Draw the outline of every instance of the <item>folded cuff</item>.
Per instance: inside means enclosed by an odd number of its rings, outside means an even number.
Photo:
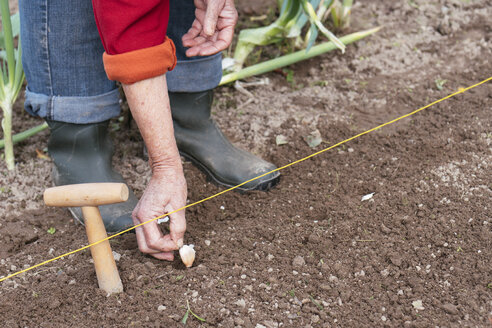
[[[219,84],[222,77],[222,57],[221,53],[211,56],[182,60],[178,60],[177,67],[166,75],[169,92],[201,92],[215,88]]]
[[[94,96],[51,96],[32,92],[26,87],[26,98],[24,105],[27,112],[32,115],[51,120],[77,124],[85,124],[102,122],[117,116],[120,114],[119,97],[119,90],[115,89],[107,93]]]
[[[177,62],[174,43],[171,39],[167,38],[162,44],[155,46],[128,52],[114,55],[110,55],[105,52],[103,55],[103,60],[106,73],[109,79],[118,81],[125,84],[129,84],[161,75],[175,68]]]

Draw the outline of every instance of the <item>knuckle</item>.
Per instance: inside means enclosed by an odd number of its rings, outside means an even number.
[[[139,245],[139,247],[138,247],[140,251],[140,252],[145,253],[150,253],[150,249],[147,246],[143,245]]]
[[[160,245],[159,244],[157,241],[152,240],[147,242],[147,246],[151,248],[152,249],[158,249]]]

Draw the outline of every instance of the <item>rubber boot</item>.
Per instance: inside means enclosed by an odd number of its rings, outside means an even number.
[[[51,131],[48,146],[48,151],[54,163],[52,174],[53,183],[57,186],[71,184],[99,182],[120,182],[125,183],[123,177],[112,169],[111,161],[113,153],[113,146],[108,133],[108,127],[109,121],[91,124],[75,124],[53,121],[47,121]],[[108,233],[116,233],[134,225],[131,214],[138,201],[130,189],[129,199],[123,203],[104,205],[99,207],[106,229]],[[77,207],[68,208],[75,219],[82,224],[84,224],[81,208]]]
[[[227,187],[232,187],[268,172],[277,169],[274,165],[232,145],[217,126],[211,117],[211,107],[213,99],[213,90],[203,92],[193,93],[169,93],[170,102],[172,113],[176,142],[181,155],[188,159],[206,173],[215,183]],[[236,188],[241,191],[261,190],[267,191],[279,182],[280,172],[274,172]]]

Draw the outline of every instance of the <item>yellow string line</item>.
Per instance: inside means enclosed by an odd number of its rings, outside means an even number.
[[[185,209],[199,204],[219,196],[235,189],[245,184],[270,174],[284,169],[304,161],[341,145],[345,143],[394,123],[400,120],[411,116],[436,104],[488,82],[488,81],[492,80],[492,76],[482,81],[466,88],[461,88],[457,91],[445,97],[435,101],[412,112],[404,115],[385,123],[344,140],[310,155],[283,166],[246,181],[240,184],[222,191],[203,199],[190,204],[168,213],[131,227],[125,230],[107,237],[101,240],[45,261],[28,268],[19,271],[2,278],[0,278],[0,282],[11,278],[22,273],[26,272],[67,256],[81,251],[130,231],[136,228],[159,219],[170,215]]]

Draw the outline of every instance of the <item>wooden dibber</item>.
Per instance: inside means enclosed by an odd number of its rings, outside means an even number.
[[[82,211],[89,243],[91,244],[107,237],[107,233],[99,211],[98,206],[122,202],[127,201],[129,194],[128,187],[122,183],[89,183],[60,186],[46,189],[44,193],[44,201],[47,206],[68,207],[82,207]],[[122,283],[116,265],[108,239],[107,240],[96,245],[90,247],[91,253],[93,259],[99,287],[107,293],[118,293],[123,291]]]

